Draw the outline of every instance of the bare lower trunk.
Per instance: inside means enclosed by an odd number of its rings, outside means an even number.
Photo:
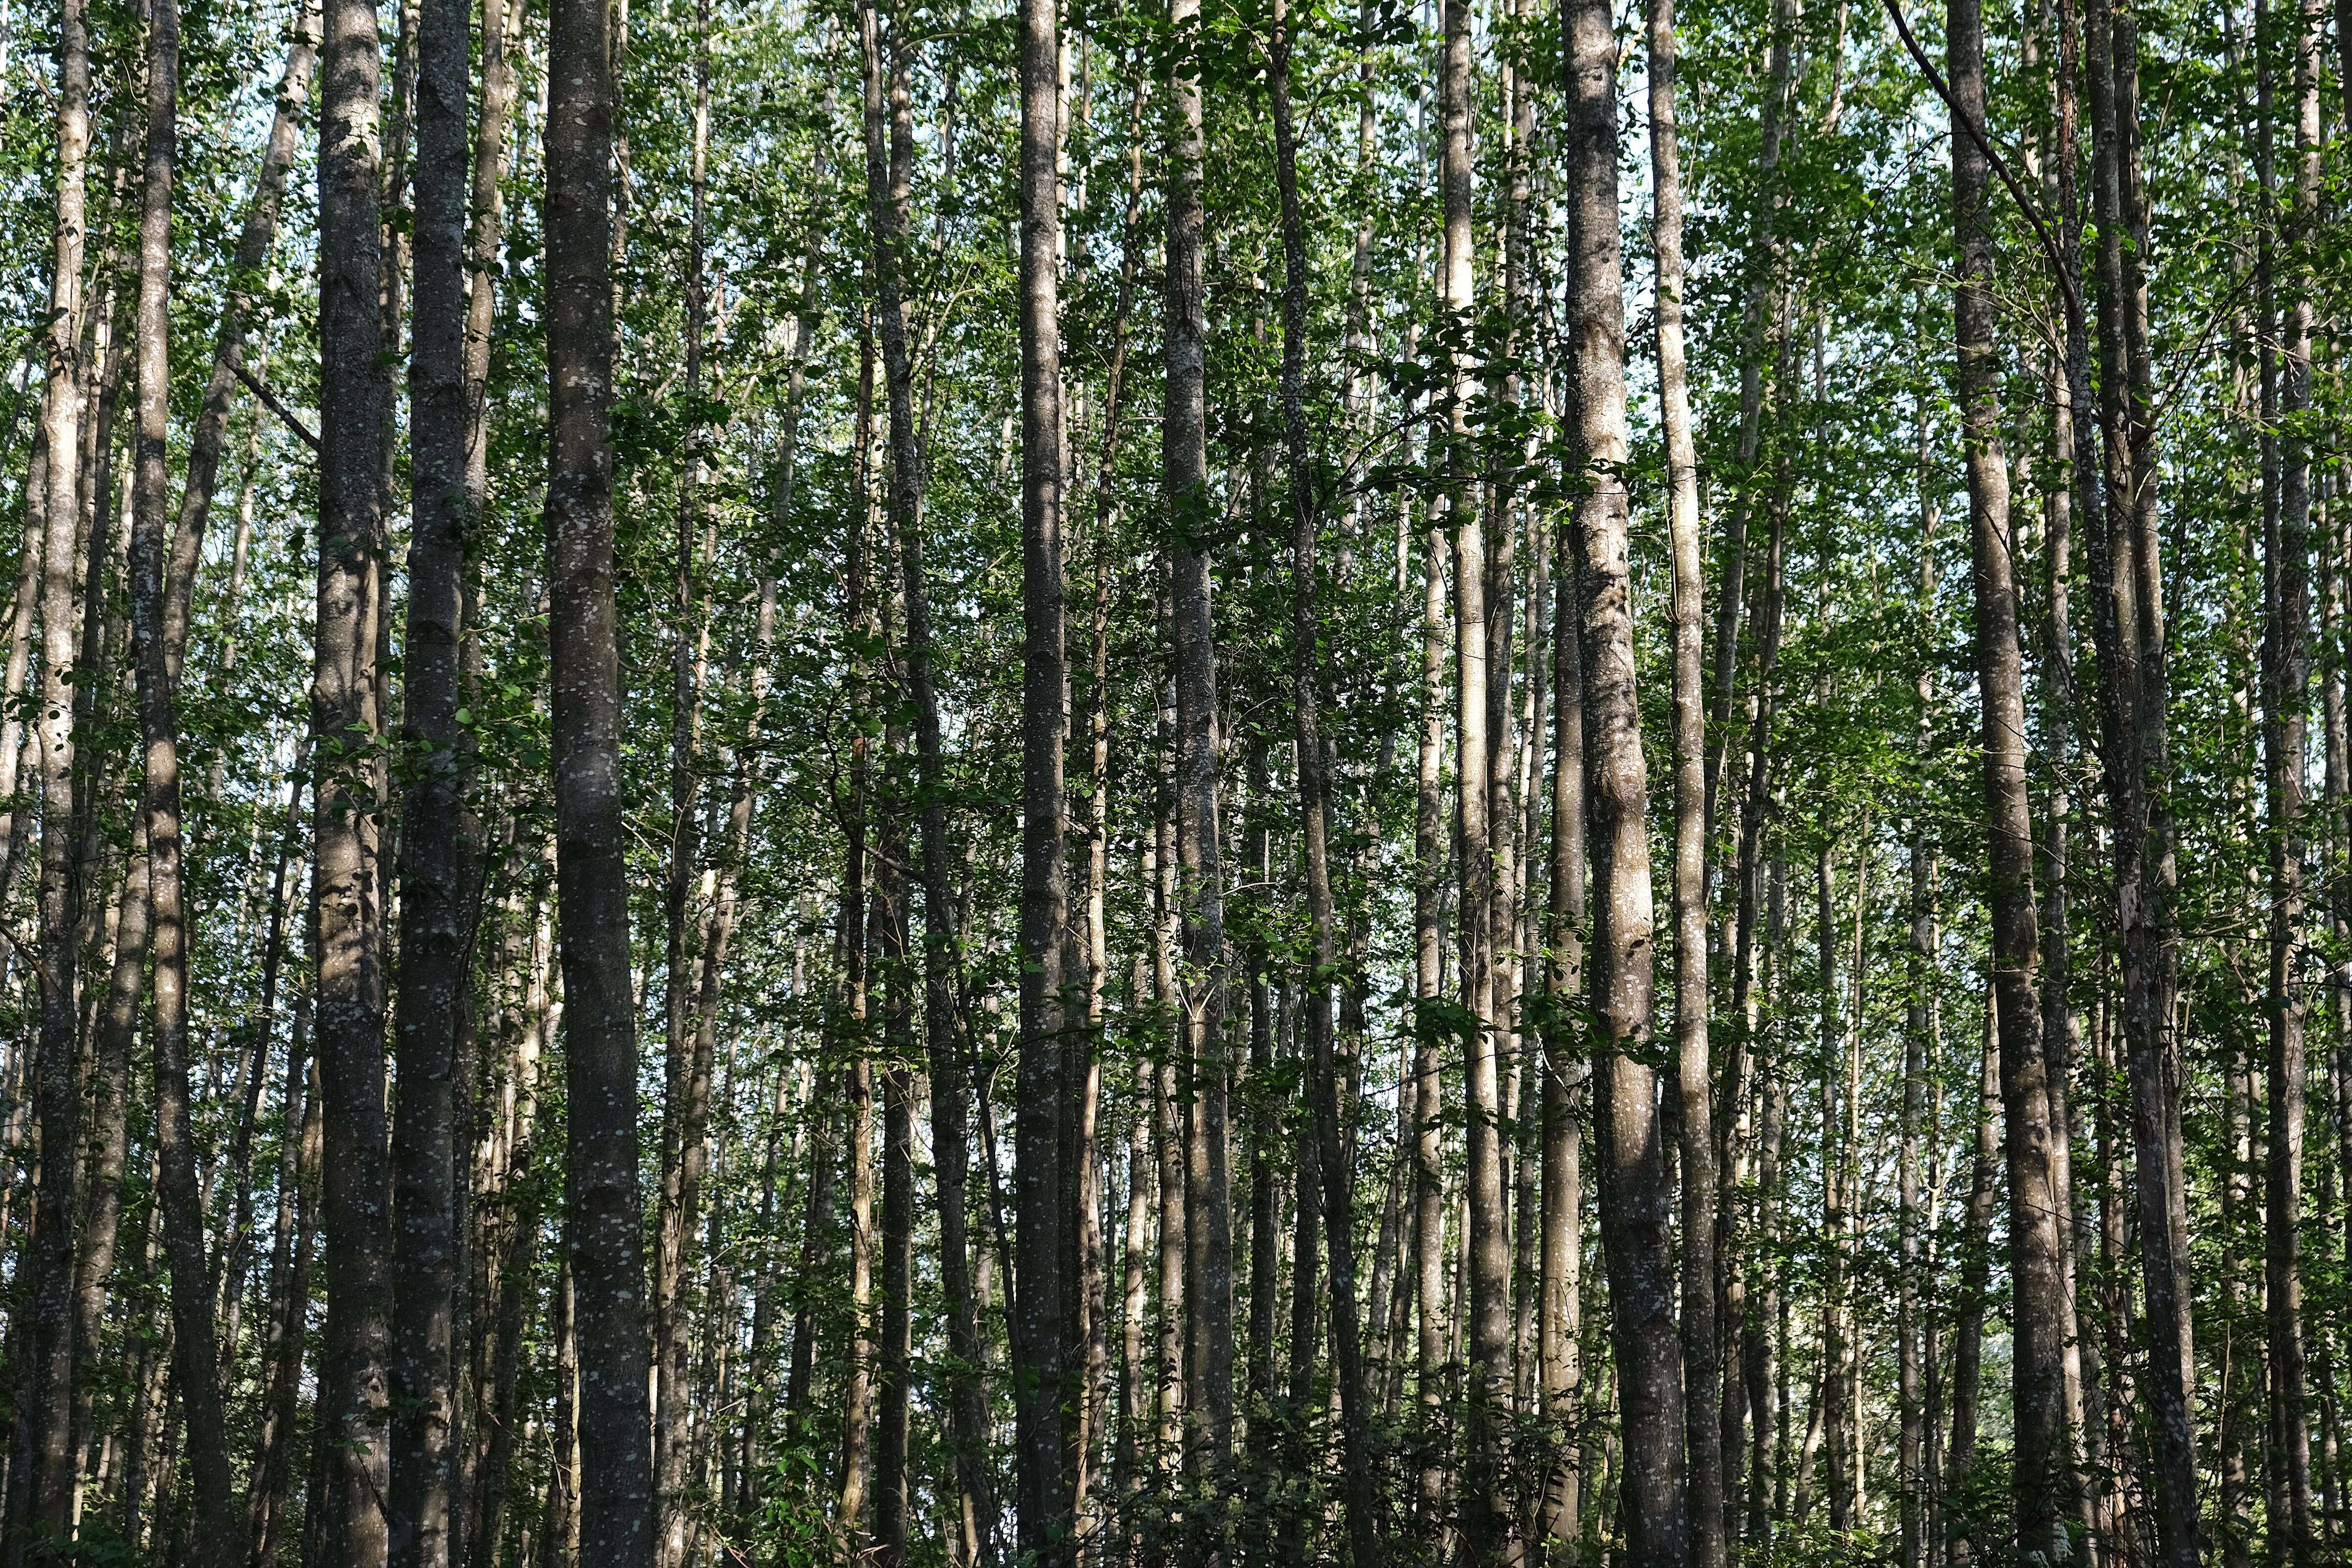
[[[2264,1232],[2273,1510],[2269,1527],[2291,1563],[2305,1564],[2315,1547],[2300,1249],[2306,1073],[2303,861],[2305,857],[2311,664],[2309,561],[2312,542],[2313,447],[2303,428],[2312,400],[2313,305],[2306,287],[2291,281],[2279,315],[2280,480],[2273,531],[2265,541],[2264,739],[2270,880],[2269,1054]],[[2297,251],[2309,247],[2317,213],[2320,16],[2316,4],[2303,4],[2294,34],[2296,171],[2286,238]],[[2299,279],[2303,269],[2290,266],[2286,277]]]
[[[1015,1373],[1017,1511],[1020,1548],[1046,1568],[1075,1559],[1063,1435],[1075,1282],[1064,1275],[1065,1234],[1076,1217],[1064,1212],[1062,1152],[1076,1096],[1065,1074],[1063,937],[1068,909],[1064,748],[1066,672],[1061,529],[1065,486],[1059,297],[1059,53],[1057,15],[1049,0],[1023,0],[1017,26],[1021,119],[1019,180],[1023,609],[1023,866],[1018,949],[1021,958],[1017,1144],[1017,1280],[1013,1282],[1013,1346]]]
[[[681,434],[670,604],[670,816],[665,884],[665,1093],[653,1290],[655,1560],[659,1568],[684,1568],[695,1526],[689,1495],[696,1426],[692,1418],[689,1368],[700,1189],[709,1159],[710,1063],[696,1017],[698,955],[692,952],[692,898],[700,849],[700,773],[697,754],[709,635],[708,602],[698,581],[697,558],[708,525],[702,493],[709,437],[702,424],[704,338],[707,328],[708,146],[710,114],[709,12],[703,3],[695,11],[688,252],[684,292],[686,337],[683,390],[689,412]]]
[[[1717,1149],[1711,1114],[1715,1085],[1709,1059],[1707,942],[1707,803],[1702,653],[1704,632],[1696,459],[1690,416],[1683,324],[1683,212],[1675,107],[1676,59],[1673,0],[1652,0],[1648,20],[1648,78],[1657,295],[1655,317],[1673,562],[1675,827],[1673,885],[1676,1011],[1675,1026],[1682,1204],[1682,1344],[1692,1568],[1723,1568],[1727,1559],[1721,1371],[1717,1338]]]
[[[1989,1002],[1982,1047],[1980,1085],[1969,1194],[1965,1208],[1965,1228],[1961,1238],[1952,1381],[1950,1440],[1945,1472],[1947,1490],[1957,1491],[1968,1483],[1978,1457],[1983,1334],[1990,1278],[1991,1226],[1999,1183],[1997,1110],[2000,1104],[1997,993]],[[1955,1530],[1948,1542],[1948,1560],[1958,1565],[1983,1553],[1985,1545]]]
[[[2186,1284],[2185,1194],[2180,1178],[2179,1054],[2172,1018],[2178,984],[2174,904],[2178,885],[2168,793],[2168,659],[2157,532],[2152,405],[2145,372],[2147,303],[2140,265],[2147,205],[2139,168],[2137,23],[2104,0],[2093,0],[2086,12],[2085,69],[2093,130],[2102,464],[2082,466],[2101,681],[2099,704],[2118,918],[2122,1026],[2128,1050],[2140,1247],[2150,1349],[2143,1395],[2155,1434],[2152,1475],[2161,1565],[2188,1568],[2197,1560],[2196,1456],[2189,1402],[2193,1367]],[[2072,365],[2077,404],[2087,404],[2088,367]]]
[[[418,111],[415,118],[414,344],[409,371],[412,522],[403,673],[402,737],[406,753],[399,841],[400,949],[394,1045],[399,1087],[392,1137],[395,1204],[390,1508],[393,1568],[447,1568],[455,1554],[457,1369],[459,1104],[475,1088],[459,1078],[458,1038],[470,976],[467,881],[475,853],[467,812],[460,660],[466,564],[467,410],[465,382],[467,10],[467,0],[422,0],[417,29]]]
[[[151,16],[148,69],[148,122],[138,311],[139,409],[130,574],[141,727],[145,753],[145,816],[153,974],[153,1039],[163,1234],[173,1288],[175,1375],[186,1430],[193,1490],[192,1562],[203,1568],[227,1568],[239,1555],[215,1345],[213,1280],[205,1251],[189,1101],[188,1053],[188,924],[183,893],[174,649],[170,639],[165,606],[184,597],[183,584],[166,580],[164,531],[168,489],[170,224],[177,146],[178,15],[174,0],[157,0]]]
[[[1448,843],[1442,791],[1444,731],[1444,690],[1450,617],[1446,611],[1444,561],[1448,551],[1443,530],[1433,525],[1426,531],[1421,683],[1421,730],[1416,783],[1414,1051],[1410,1088],[1414,1125],[1412,1195],[1414,1237],[1412,1275],[1415,1302],[1415,1354],[1421,1425],[1433,1447],[1418,1477],[1416,1505],[1421,1532],[1433,1538],[1442,1520],[1445,1471],[1436,1436],[1444,1400],[1444,1233],[1443,1023],[1443,934]]]
[[[546,129],[548,320],[551,384],[551,476],[547,498],[557,860],[567,1073],[567,1250],[579,1355],[580,1551],[583,1561],[622,1568],[648,1568],[652,1542],[652,1489],[636,1124],[636,1040],[630,974],[628,892],[619,754],[620,686],[614,591],[611,407],[613,384],[610,16],[600,0],[559,0],[550,24],[551,101]]]
[[[1220,1469],[1232,1451],[1233,1365],[1231,1205],[1226,1159],[1225,952],[1219,804],[1218,696],[1206,532],[1210,523],[1207,460],[1202,107],[1198,62],[1187,55],[1175,64],[1167,128],[1167,320],[1162,477],[1172,541],[1170,548],[1176,702],[1176,850],[1187,983],[1182,989],[1181,1056],[1188,1067],[1190,1104],[1185,1180],[1188,1458],[1198,1474]],[[1180,30],[1194,25],[1196,0],[1175,0],[1171,19]]]
[[[383,902],[377,815],[383,782],[374,748],[352,742],[380,731],[378,665],[387,388],[378,360],[384,345],[378,140],[380,67],[377,11],[371,0],[330,0],[324,13],[324,117],[320,131],[321,508],[312,712],[313,756],[321,774],[315,800],[313,899],[320,941],[316,1005],[325,1152],[324,1256],[328,1310],[316,1443],[329,1456],[316,1508],[322,1542],[350,1568],[373,1568],[389,1549],[382,1501],[388,1482],[384,1438],[390,1281],[383,1046]]]
[[[2065,1406],[2066,1275],[2050,1117],[2050,1081],[2039,994],[2038,916],[2033,899],[2033,838],[2025,777],[2023,681],[2007,463],[2000,430],[1988,158],[1965,129],[1953,142],[1953,188],[1959,273],[1955,294],[1958,371],[1969,493],[1977,675],[1982,712],[1984,788],[1990,840],[1988,854],[2011,1253],[2016,1531],[2021,1551],[2039,1550],[2061,1531],[2072,1490],[2072,1452]],[[1947,33],[1954,114],[1981,123],[1985,103],[1982,16],[1976,0],[1948,0]]]
[[[1308,279],[1305,226],[1299,200],[1290,98],[1292,39],[1287,9],[1276,0],[1270,89],[1276,140],[1285,265],[1282,396],[1293,541],[1293,697],[1303,859],[1310,925],[1311,969],[1301,998],[1308,1085],[1330,1264],[1331,1326],[1341,1418],[1341,1446],[1350,1556],[1355,1568],[1377,1568],[1381,1561],[1374,1513],[1377,1478],[1372,1464],[1357,1305],[1352,1204],[1354,1179],[1343,1128],[1330,987],[1339,959],[1328,861],[1327,784],[1318,721],[1320,631],[1317,590],[1317,526],[1319,500],[1309,453],[1305,398],[1306,340]],[[1310,1260],[1299,1259],[1302,1279]]]
[[[50,284],[42,437],[47,457],[39,599],[42,623],[39,768],[43,805],[38,890],[40,1017],[33,1076],[41,1151],[29,1247],[17,1266],[25,1298],[10,1360],[23,1365],[1,1553],[11,1565],[24,1560],[29,1537],[69,1529],[75,1466],[69,1448],[73,1349],[71,1336],[74,1190],[79,1149],[75,1045],[75,931],[80,921],[72,840],[73,696],[68,680],[75,652],[74,555],[82,493],[78,462],[84,377],[80,337],[90,76],[87,15],[82,0],[66,0],[59,12],[57,93],[56,238]]]
[[[1589,930],[1581,640],[1581,578],[1570,524],[1564,518],[1559,526],[1558,585],[1552,668],[1556,699],[1545,973],[1549,1011],[1542,1025],[1542,1225],[1539,1347],[1545,1428],[1558,1449],[1545,1477],[1542,1509],[1543,1538],[1553,1552],[1580,1538],[1583,1473],[1574,1428],[1581,1390],[1580,1302],[1583,1209],[1580,1091],[1591,1076],[1590,1063],[1575,1060],[1567,1007],[1582,994],[1584,947]]]
[[[1595,1053],[1595,1126],[1601,1167],[1602,1230],[1610,1282],[1626,1467],[1620,1494],[1633,1568],[1666,1568],[1687,1560],[1690,1542],[1681,1358],[1676,1330],[1667,1155],[1649,1051],[1654,1012],[1652,893],[1646,826],[1648,783],[1636,704],[1626,492],[1621,474],[1627,454],[1621,257],[1617,224],[1615,47],[1608,5],[1582,0],[1564,20],[1567,82],[1568,197],[1573,309],[1568,328],[1578,443],[1587,479],[1574,517],[1583,594],[1580,618],[1589,830],[1595,879],[1591,998]]]

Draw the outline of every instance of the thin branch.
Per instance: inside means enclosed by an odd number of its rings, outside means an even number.
[[[1995,170],[2035,233],[2074,313],[2080,316],[2083,307],[2075,278],[2052,232],[2006,161],[1990,141],[1981,124],[1960,110],[1947,82],[1916,39],[1902,11],[1899,0],[1885,0],[1886,10],[1905,47],[1948,108],[1953,123],[1962,129]]]
[[[277,416],[297,437],[302,441],[315,455],[321,452],[320,440],[290,411],[239,363],[232,359],[231,369],[236,375],[268,410]]]

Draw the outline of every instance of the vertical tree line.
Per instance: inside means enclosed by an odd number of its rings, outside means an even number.
[[[375,0],[14,0],[0,25],[0,1566],[105,1561],[223,1568],[1257,1563],[2326,1563],[2352,1542],[2352,751],[2340,188],[2352,44],[2341,5],[1950,0],[1936,13],[1721,0],[1152,5]]]

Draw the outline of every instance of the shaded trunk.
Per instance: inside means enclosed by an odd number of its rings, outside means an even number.
[[[697,757],[704,674],[709,638],[707,600],[699,605],[695,556],[707,526],[702,494],[709,438],[702,405],[707,302],[708,154],[710,106],[709,10],[705,0],[695,10],[683,384],[686,418],[681,434],[670,604],[670,815],[665,883],[665,1092],[653,1291],[655,1559],[660,1568],[684,1568],[695,1527],[689,1493],[697,1425],[691,1416],[689,1372],[699,1195],[709,1158],[710,1059],[697,1025],[697,956],[689,952],[692,892],[699,858],[700,773]]]
[[[2264,746],[2270,884],[2267,1110],[2268,1124],[2264,1226],[2273,1541],[2291,1563],[2305,1564],[2315,1547],[2299,1237],[2306,1095],[2306,1000],[2304,984],[2305,816],[2311,672],[2310,602],[2313,483],[2312,442],[2304,428],[2312,402],[2313,308],[2303,265],[2291,263],[2278,316],[2279,485],[2265,544]],[[2300,264],[2315,231],[2319,179],[2319,61],[2322,25],[2316,4],[2300,4],[2294,31],[2295,181],[2283,236],[2292,262]],[[2264,163],[2271,134],[2264,118]],[[2258,28],[2269,7],[2257,7]]]
[[[1074,1560],[1069,1481],[1063,1458],[1075,1282],[1066,1278],[1064,1252],[1074,1216],[1065,1212],[1062,1155],[1075,1098],[1065,1074],[1063,935],[1068,914],[1064,752],[1066,675],[1061,528],[1065,485],[1059,295],[1059,181],[1060,126],[1058,19],[1051,0],[1023,0],[1018,17],[1021,419],[1023,601],[1023,792],[1016,1216],[1018,1278],[1008,1281],[1015,1381],[1017,1512],[1020,1549],[1045,1568]]]
[[[321,1108],[317,1067],[307,1056],[309,1011],[306,998],[298,1000],[281,1115],[278,1239],[273,1248],[270,1321],[265,1343],[261,1432],[247,1522],[256,1568],[276,1568],[285,1531],[293,1476],[301,1370],[317,1226],[322,1153]]]
[[[1651,0],[1648,19],[1648,80],[1656,289],[1655,329],[1667,476],[1672,583],[1675,839],[1673,877],[1677,1127],[1682,1185],[1681,1331],[1692,1568],[1723,1568],[1727,1561],[1722,1389],[1717,1331],[1718,1281],[1716,1258],[1718,1152],[1711,1115],[1715,1087],[1709,1060],[1707,935],[1706,695],[1702,686],[1703,596],[1696,459],[1690,414],[1683,318],[1683,216],[1675,102],[1676,56],[1673,0]]]
[[[1978,1456],[1984,1324],[1990,1284],[1992,1218],[1998,1194],[2000,1144],[1995,1115],[2000,1102],[1998,994],[1989,1003],[1982,1045],[1979,1095],[1969,1194],[1965,1206],[1956,1307],[1949,1447],[1945,1473],[1947,1493],[1958,1493],[1969,1484]],[[1953,1563],[1963,1563],[1980,1554],[1986,1543],[1973,1542],[1957,1526],[1948,1539],[1948,1556]]]
[[[30,1538],[68,1530],[76,1465],[69,1450],[72,1372],[73,1226],[79,1101],[76,1081],[75,935],[80,914],[73,842],[74,703],[68,679],[75,654],[74,559],[82,489],[78,461],[85,373],[80,336],[90,79],[87,10],[83,0],[64,0],[58,40],[56,215],[41,437],[47,458],[39,591],[42,670],[37,729],[42,811],[37,907],[39,955],[24,955],[40,978],[40,1013],[32,1077],[41,1149],[30,1236],[16,1274],[23,1297],[10,1360],[22,1365],[2,1558],[11,1564],[24,1561]]]
[[[2102,463],[2095,478],[2082,465],[2101,685],[2099,709],[2119,937],[2120,1021],[2128,1053],[2135,1176],[2149,1353],[2143,1397],[2155,1434],[2151,1484],[2163,1568],[2189,1568],[2197,1559],[2196,1457],[2189,1401],[2193,1370],[2187,1283],[2186,1200],[2180,1172],[2180,1055],[2173,1020],[2178,985],[2174,903],[2179,885],[2168,793],[2168,657],[2157,533],[2152,397],[2147,368],[2147,300],[2141,274],[2147,206],[2140,174],[2137,22],[2105,0],[2091,0],[2085,17],[2085,69],[2093,132]],[[2078,362],[2069,368],[2075,405],[2088,407],[2089,367]]]
[[[1634,1568],[1664,1568],[1687,1561],[1690,1542],[1681,1359],[1675,1314],[1671,1188],[1650,1048],[1655,1005],[1650,861],[1645,825],[1649,790],[1636,703],[1626,490],[1621,474],[1627,458],[1622,279],[1617,221],[1615,47],[1609,7],[1596,0],[1581,0],[1564,21],[1571,310],[1568,331],[1577,440],[1587,487],[1576,503],[1589,834],[1595,880],[1590,993],[1595,1050],[1595,1125],[1601,1160],[1602,1234],[1609,1274],[1625,1467],[1620,1496]]]
[[[1954,220],[1959,264],[1954,299],[1957,374],[1969,495],[1976,662],[1981,710],[1993,970],[2010,1206],[2016,1533],[2020,1550],[2038,1550],[2063,1531],[2073,1484],[2064,1379],[2067,1279],[2050,1113],[2051,1087],[2039,993],[2039,930],[2033,893],[2033,838],[2025,773],[2023,681],[2008,468],[2001,441],[1990,202],[1990,163],[1974,137],[1964,132],[1953,139]],[[1953,114],[1982,125],[1986,94],[1982,15],[1977,0],[1948,0],[1947,31]]]
[[[1552,817],[1545,944],[1548,1012],[1542,1021],[1542,1191],[1538,1346],[1546,1429],[1557,1449],[1544,1478],[1543,1531],[1547,1543],[1569,1543],[1580,1538],[1582,1475],[1580,1437],[1574,1433],[1583,1371],[1580,1342],[1583,1221],[1581,1091],[1591,1076],[1590,1063],[1577,1060],[1570,1008],[1582,994],[1584,946],[1589,931],[1581,641],[1581,578],[1570,519],[1559,521],[1557,604],[1552,671],[1556,698],[1553,740]]]
[[[186,600],[187,584],[166,578],[164,526],[168,502],[170,207],[176,167],[179,20],[175,0],[154,0],[149,26],[148,108],[138,315],[139,398],[130,578],[136,679],[145,766],[144,807],[153,973],[153,1047],[163,1226],[172,1286],[176,1380],[190,1458],[193,1521],[190,1561],[201,1568],[227,1568],[241,1554],[225,1435],[211,1274],[205,1252],[188,1080],[188,924],[183,890],[175,656],[165,605]]]
[[[630,975],[628,890],[620,767],[620,689],[614,555],[612,405],[613,384],[610,16],[598,0],[561,0],[551,14],[547,142],[547,333],[550,351],[551,470],[547,500],[558,895],[567,1067],[566,1243],[579,1364],[579,1546],[583,1560],[617,1568],[646,1568],[652,1561],[650,1420],[636,1128],[636,1043]]]
[[[1328,841],[1328,790],[1318,711],[1321,662],[1316,538],[1320,503],[1310,458],[1305,400],[1308,266],[1298,187],[1291,98],[1292,31],[1285,0],[1276,0],[1269,89],[1276,141],[1285,273],[1281,395],[1293,541],[1293,698],[1302,848],[1310,930],[1310,968],[1300,1000],[1310,1103],[1330,1266],[1331,1326],[1341,1418],[1341,1447],[1350,1558],[1356,1568],[1378,1568],[1381,1557],[1374,1514],[1377,1478],[1372,1462],[1357,1305],[1352,1204],[1354,1173],[1344,1135],[1330,991],[1339,963]],[[1302,1257],[1298,1265],[1304,1279],[1310,1260]]]
[[[399,841],[400,948],[394,1046],[398,1080],[392,1152],[394,1200],[390,1525],[392,1568],[446,1568],[456,1553],[460,1182],[467,1173],[458,1137],[461,1100],[469,1102],[476,1086],[461,1079],[458,1040],[470,978],[467,884],[476,852],[468,816],[460,662],[465,615],[467,407],[465,371],[467,0],[422,0],[417,26],[413,346],[408,374],[412,508],[401,717],[404,771]]]
[[[913,1195],[913,1060],[916,969],[910,961],[904,818],[894,812],[885,822],[877,854],[876,910],[885,996],[882,1081],[884,1113],[880,1253],[882,1296],[877,1356],[879,1388],[875,1463],[875,1562],[884,1568],[903,1568],[908,1555],[910,1503],[908,1469],[912,1352],[911,1319]],[[895,763],[905,752],[904,727],[893,725],[887,744]]]
[[[388,385],[380,363],[385,342],[378,142],[381,68],[377,11],[372,0],[331,0],[324,9],[324,109],[320,157],[321,445],[317,621],[311,707],[314,763],[321,773],[315,794],[313,899],[319,944],[316,1010],[324,1139],[324,1257],[329,1323],[321,1353],[317,1446],[327,1457],[314,1510],[324,1548],[352,1568],[382,1563],[389,1546],[384,1514],[390,1242],[385,1134],[383,923],[378,811],[384,787],[377,750],[362,742],[380,731],[381,557],[384,532]]]

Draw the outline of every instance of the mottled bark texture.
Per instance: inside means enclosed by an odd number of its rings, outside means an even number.
[[[653,1540],[650,1419],[636,1120],[637,1057],[630,968],[628,892],[620,763],[620,692],[613,534],[611,160],[614,104],[608,8],[599,0],[555,0],[550,24],[545,212],[551,468],[546,502],[558,889],[567,1085],[566,1251],[578,1347],[579,1561],[624,1568],[650,1568]]]

